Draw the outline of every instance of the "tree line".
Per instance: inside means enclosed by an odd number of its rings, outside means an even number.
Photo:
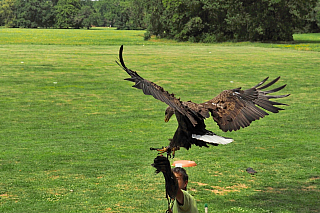
[[[36,28],[90,28],[94,26],[112,26],[121,29],[146,29],[145,39],[149,39],[153,35],[180,41],[203,42],[238,41],[291,41],[293,33],[300,32],[320,32],[320,0],[94,0],[0,0],[0,25],[5,27]]]

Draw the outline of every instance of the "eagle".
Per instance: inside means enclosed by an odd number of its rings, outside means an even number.
[[[192,144],[201,147],[208,147],[208,144],[216,146],[220,144],[227,144],[233,142],[233,139],[216,135],[213,131],[207,130],[204,120],[208,118],[212,117],[222,131],[236,131],[242,128],[248,127],[252,122],[268,115],[267,111],[274,113],[278,113],[282,108],[277,107],[277,105],[287,105],[287,104],[271,101],[270,99],[284,98],[291,94],[281,95],[269,95],[285,88],[286,84],[271,90],[264,90],[277,82],[281,78],[278,77],[268,83],[263,85],[268,79],[266,78],[256,85],[243,91],[241,87],[229,90],[225,90],[215,97],[205,102],[198,104],[191,101],[182,101],[172,93],[171,94],[158,85],[140,76],[137,72],[130,69],[125,65],[122,54],[123,52],[123,44],[119,51],[119,58],[116,62],[120,67],[130,75],[130,78],[123,79],[135,83],[133,87],[142,90],[145,95],[151,95],[155,98],[167,104],[168,106],[165,111],[165,122],[168,122],[173,115],[177,118],[178,126],[168,146],[160,148],[149,148],[152,150],[157,150],[160,154],[167,153],[167,156],[174,156],[176,151],[183,147],[188,150]]]

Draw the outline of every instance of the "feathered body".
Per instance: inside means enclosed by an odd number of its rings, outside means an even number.
[[[281,109],[275,105],[287,105],[282,103],[270,101],[269,99],[276,98],[283,98],[290,95],[267,95],[283,89],[286,85],[267,91],[262,91],[277,82],[281,78],[279,77],[268,83],[262,86],[268,79],[268,77],[255,86],[246,90],[239,88],[224,91],[212,99],[203,103],[198,104],[190,101],[184,102],[174,96],[166,91],[160,86],[139,76],[136,72],[127,68],[123,60],[122,54],[123,50],[123,46],[121,46],[119,52],[119,62],[116,61],[118,65],[124,69],[131,77],[124,80],[135,82],[134,87],[142,90],[145,95],[151,95],[155,98],[169,105],[165,112],[165,122],[169,121],[170,118],[174,113],[178,122],[178,127],[172,139],[169,139],[170,143],[165,150],[169,155],[172,151],[177,150],[181,147],[188,149],[194,144],[201,147],[203,146],[225,144],[232,142],[234,139],[219,136],[211,131],[207,130],[204,120],[211,115],[213,119],[218,125],[221,130],[226,131],[235,131],[249,126],[251,122],[264,117],[268,114],[264,109],[273,113],[278,113]]]

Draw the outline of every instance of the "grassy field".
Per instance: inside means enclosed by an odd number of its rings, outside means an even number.
[[[141,76],[157,83],[184,100],[202,102],[212,98],[223,90],[241,86],[245,89],[254,85],[266,77],[274,78],[281,75],[279,85],[288,84],[281,94],[292,94],[282,101],[289,104],[282,113],[270,115],[237,132],[223,133],[211,119],[206,120],[207,127],[218,134],[234,138],[235,142],[225,146],[205,148],[192,147],[189,151],[183,150],[178,151],[174,160],[194,160],[199,165],[187,169],[190,177],[189,190],[196,198],[199,212],[204,212],[204,203],[208,204],[210,213],[257,212],[281,212],[285,213],[308,212],[320,212],[320,145],[320,116],[318,112],[320,105],[320,51],[319,34],[295,35],[296,42],[290,44],[232,43],[210,44],[193,44],[154,39],[143,41],[143,31],[117,31],[113,29],[80,30],[0,29],[0,116],[0,212],[165,212],[166,204],[163,175],[155,175],[154,170],[150,165],[157,154],[148,148],[167,145],[176,128],[176,122],[173,118],[169,123],[163,123],[166,105],[131,87],[132,83],[123,80],[128,75],[115,64],[120,45],[124,43],[124,58],[128,67],[139,72]],[[259,172],[253,177],[245,171],[248,166]]]

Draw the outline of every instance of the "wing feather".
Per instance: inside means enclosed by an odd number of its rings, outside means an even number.
[[[122,54],[123,52],[123,44],[120,48],[119,53],[119,61],[116,61],[117,64],[130,75],[130,78],[128,78],[124,79],[135,83],[134,88],[141,89],[145,95],[152,95],[154,98],[159,100],[165,103],[176,110],[183,115],[188,117],[188,118],[194,126],[198,123],[194,117],[192,117],[197,115],[192,114],[190,110],[183,105],[181,101],[174,96],[174,94],[171,94],[166,91],[160,86],[154,83],[143,78],[136,72],[126,67],[126,66],[124,62]]]
[[[269,114],[265,111],[268,111],[274,113],[278,113],[283,108],[276,107],[276,105],[288,105],[283,103],[271,101],[268,99],[279,98],[284,98],[289,96],[291,94],[283,95],[266,95],[268,94],[280,91],[287,86],[285,85],[267,91],[263,91],[263,90],[275,84],[280,78],[279,76],[270,82],[262,86],[268,79],[267,77],[255,86],[246,90],[241,90],[241,88],[237,88],[232,90],[226,90],[224,91],[214,98],[200,105],[204,106],[209,109],[214,120],[223,131],[235,131],[248,126],[254,121],[264,117]]]
[[[201,104],[197,104],[190,101],[184,103],[178,98],[164,90],[162,87],[141,77],[138,73],[126,67],[122,56],[123,50],[123,46],[121,46],[119,52],[119,61],[115,62],[131,77],[124,80],[134,82],[133,87],[142,90],[145,95],[150,95],[170,106],[169,109],[172,116],[172,107],[178,122],[178,127],[168,147],[177,148],[183,147],[188,149],[194,144],[201,147],[216,142],[215,139],[223,139],[222,142],[231,142],[234,140],[214,135],[216,134],[207,130],[203,119],[210,117],[210,113],[214,120],[223,131],[235,131],[248,126],[254,121],[264,117],[270,112],[276,113],[284,109],[276,107],[280,105],[288,105],[283,103],[272,101],[269,99],[276,99],[288,97],[291,94],[283,95],[268,95],[279,91],[286,87],[285,85],[265,91],[264,90],[275,84],[281,78],[278,77],[268,83],[265,82],[270,78],[268,77],[264,79],[256,85],[246,90],[239,88],[222,91],[219,95],[208,101]]]
[[[270,82],[263,86],[258,88],[258,90],[261,90],[266,88],[272,85],[277,82],[280,78],[280,76],[276,78]],[[263,83],[259,85],[259,84],[256,86],[260,85],[258,86],[260,86],[266,82],[267,79],[268,81],[269,77],[265,78],[262,82],[259,83]]]

